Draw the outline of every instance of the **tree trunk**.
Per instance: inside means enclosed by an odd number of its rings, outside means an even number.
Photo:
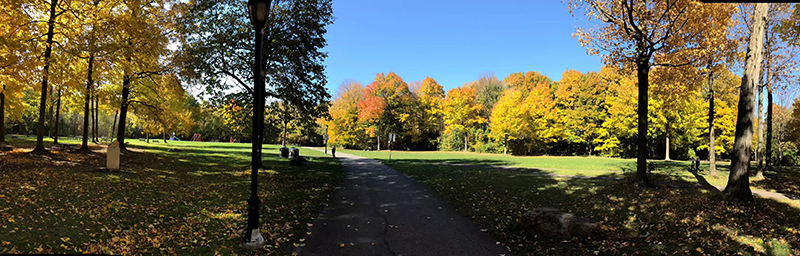
[[[508,143],[508,135],[505,135],[504,138],[504,155],[507,155]]]
[[[48,122],[46,124],[46,128],[48,132],[48,137],[52,138],[53,136],[53,128],[54,106],[53,102],[49,102],[48,118]],[[49,90],[49,95],[53,96],[53,88],[52,86],[48,88]]]
[[[125,74],[123,80],[122,96],[122,100],[120,108],[120,115],[117,136],[117,140],[119,144],[121,152],[127,150],[124,143],[126,120],[127,113],[128,107],[129,90],[130,82],[130,76],[127,74]]]
[[[380,151],[380,137],[379,135],[375,136],[377,137],[377,150]]]
[[[149,145],[150,141],[150,134],[148,133],[146,133],[146,143],[148,143]]]
[[[709,111],[708,115],[709,129],[709,153],[708,157],[709,161],[709,174],[713,177],[717,176],[716,166],[715,161],[716,161],[715,144],[715,129],[714,125],[715,111],[715,99],[713,81],[713,71],[709,75]]]
[[[287,123],[285,120],[283,123],[283,131],[281,140],[282,142],[282,146],[286,146],[286,137],[287,127]]]
[[[665,131],[666,138],[665,143],[665,160],[670,160],[669,151],[670,150],[669,143],[669,135],[668,130],[666,133]]]
[[[114,117],[114,121],[112,123],[112,128],[110,132],[109,138],[112,139],[114,138],[114,131],[116,127],[116,123],[117,119],[118,111],[116,111]]]
[[[764,123],[763,106],[763,102],[764,96],[763,89],[764,85],[760,87],[757,87],[758,92],[757,103],[757,139],[756,152],[757,170],[756,179],[763,179],[763,164],[764,144],[763,127]],[[769,71],[766,72],[769,73]]]
[[[55,122],[54,127],[55,125],[54,138],[54,144],[58,144],[59,131],[59,127],[61,100],[62,91],[59,87],[58,92],[57,100],[56,105]]]
[[[56,6],[59,0],[50,0],[50,13],[48,21],[48,28],[45,52],[43,61],[44,61],[41,89],[40,105],[39,110],[38,130],[36,146],[33,151],[41,153],[48,151],[44,147],[43,138],[44,140],[44,121],[47,97],[48,81],[53,41],[56,12]]]
[[[4,115],[5,95],[5,85],[2,85],[4,90],[0,91],[0,146],[4,145],[5,141],[5,136]]]
[[[769,170],[772,165],[772,157],[773,135],[773,103],[772,84],[768,82],[767,87],[767,96],[768,100],[767,104],[766,133],[767,134],[766,139],[766,151],[765,155],[766,161],[766,168]]]
[[[768,3],[757,3],[755,9],[753,19],[753,29],[750,35],[746,57],[738,106],[734,146],[731,156],[731,169],[727,185],[723,193],[726,198],[739,200],[752,201],[753,197],[749,184],[749,162],[751,154],[754,117],[755,93],[761,67],[764,41],[765,27],[769,5]]]
[[[465,143],[464,151],[467,152],[468,150],[468,135],[465,131],[464,137]]]
[[[638,146],[637,169],[635,183],[642,186],[648,187],[652,186],[647,171],[647,161],[648,151],[647,144],[648,140],[647,136],[648,126],[648,88],[649,84],[648,77],[650,68],[649,63],[649,57],[645,58],[641,57],[637,61],[638,99]]]
[[[87,78],[84,107],[83,137],[82,142],[81,151],[89,151],[88,145],[89,119],[91,87],[93,84],[93,67],[94,55],[90,54],[88,61]]]
[[[782,166],[782,159],[783,153],[782,155],[783,150],[783,146],[784,142],[780,140],[778,140],[778,164],[776,165],[781,166]],[[778,128],[781,129],[783,128]]]
[[[93,87],[93,92],[91,96],[92,100],[90,104],[91,104],[91,116],[92,120],[91,129],[91,138],[92,142],[96,144],[97,142],[96,136],[97,116],[96,102],[97,98],[96,96],[96,92]]]
[[[97,143],[99,143],[99,131],[98,133],[99,127],[99,96],[97,93],[97,91],[95,91],[95,119],[93,131],[94,131],[94,138]]]

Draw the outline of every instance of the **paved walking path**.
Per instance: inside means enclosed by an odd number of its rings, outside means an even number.
[[[337,154],[346,170],[346,176],[332,195],[326,207],[310,228],[310,232],[296,252],[300,255],[471,255],[508,255],[504,248],[497,244],[490,234],[482,232],[471,221],[455,211],[425,186],[383,164],[376,160],[343,153]]]

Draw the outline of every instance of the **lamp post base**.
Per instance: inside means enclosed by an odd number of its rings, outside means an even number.
[[[264,239],[260,233],[259,229],[254,229],[250,231],[250,240],[248,241],[243,241],[240,245],[242,248],[254,251],[259,249],[264,246],[265,242]]]

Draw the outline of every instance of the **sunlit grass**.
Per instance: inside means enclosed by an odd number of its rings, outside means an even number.
[[[430,151],[391,151],[391,161],[398,162],[414,161],[422,163],[437,165],[501,167],[522,172],[528,171],[561,175],[568,175],[594,177],[600,176],[621,178],[632,174],[636,169],[636,159],[629,159],[602,157],[560,156],[516,156],[468,152]],[[719,187],[727,186],[730,163],[725,161],[717,161],[716,168],[718,172],[716,176],[711,176],[708,171],[710,165],[706,162],[701,162],[700,167],[701,171],[693,174],[690,170],[691,161],[678,160],[651,160],[647,161],[655,168],[650,171],[656,179],[661,179],[667,182],[681,182],[694,184],[706,182]],[[382,160],[389,163],[389,150],[372,151],[337,149],[341,152]],[[762,189],[775,192],[783,192],[774,185],[766,185],[751,176],[751,189]],[[800,187],[800,168],[794,167],[775,167],[790,175],[795,175],[794,179]],[[754,162],[751,168],[755,168]],[[697,179],[702,177],[702,181]]]

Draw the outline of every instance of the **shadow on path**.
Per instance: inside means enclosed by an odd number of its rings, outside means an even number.
[[[427,187],[375,160],[343,153],[337,154],[346,170],[346,175],[331,197],[326,207],[310,228],[310,234],[296,252],[301,255],[499,255],[508,253],[488,234],[483,232],[468,219],[459,214]]]

